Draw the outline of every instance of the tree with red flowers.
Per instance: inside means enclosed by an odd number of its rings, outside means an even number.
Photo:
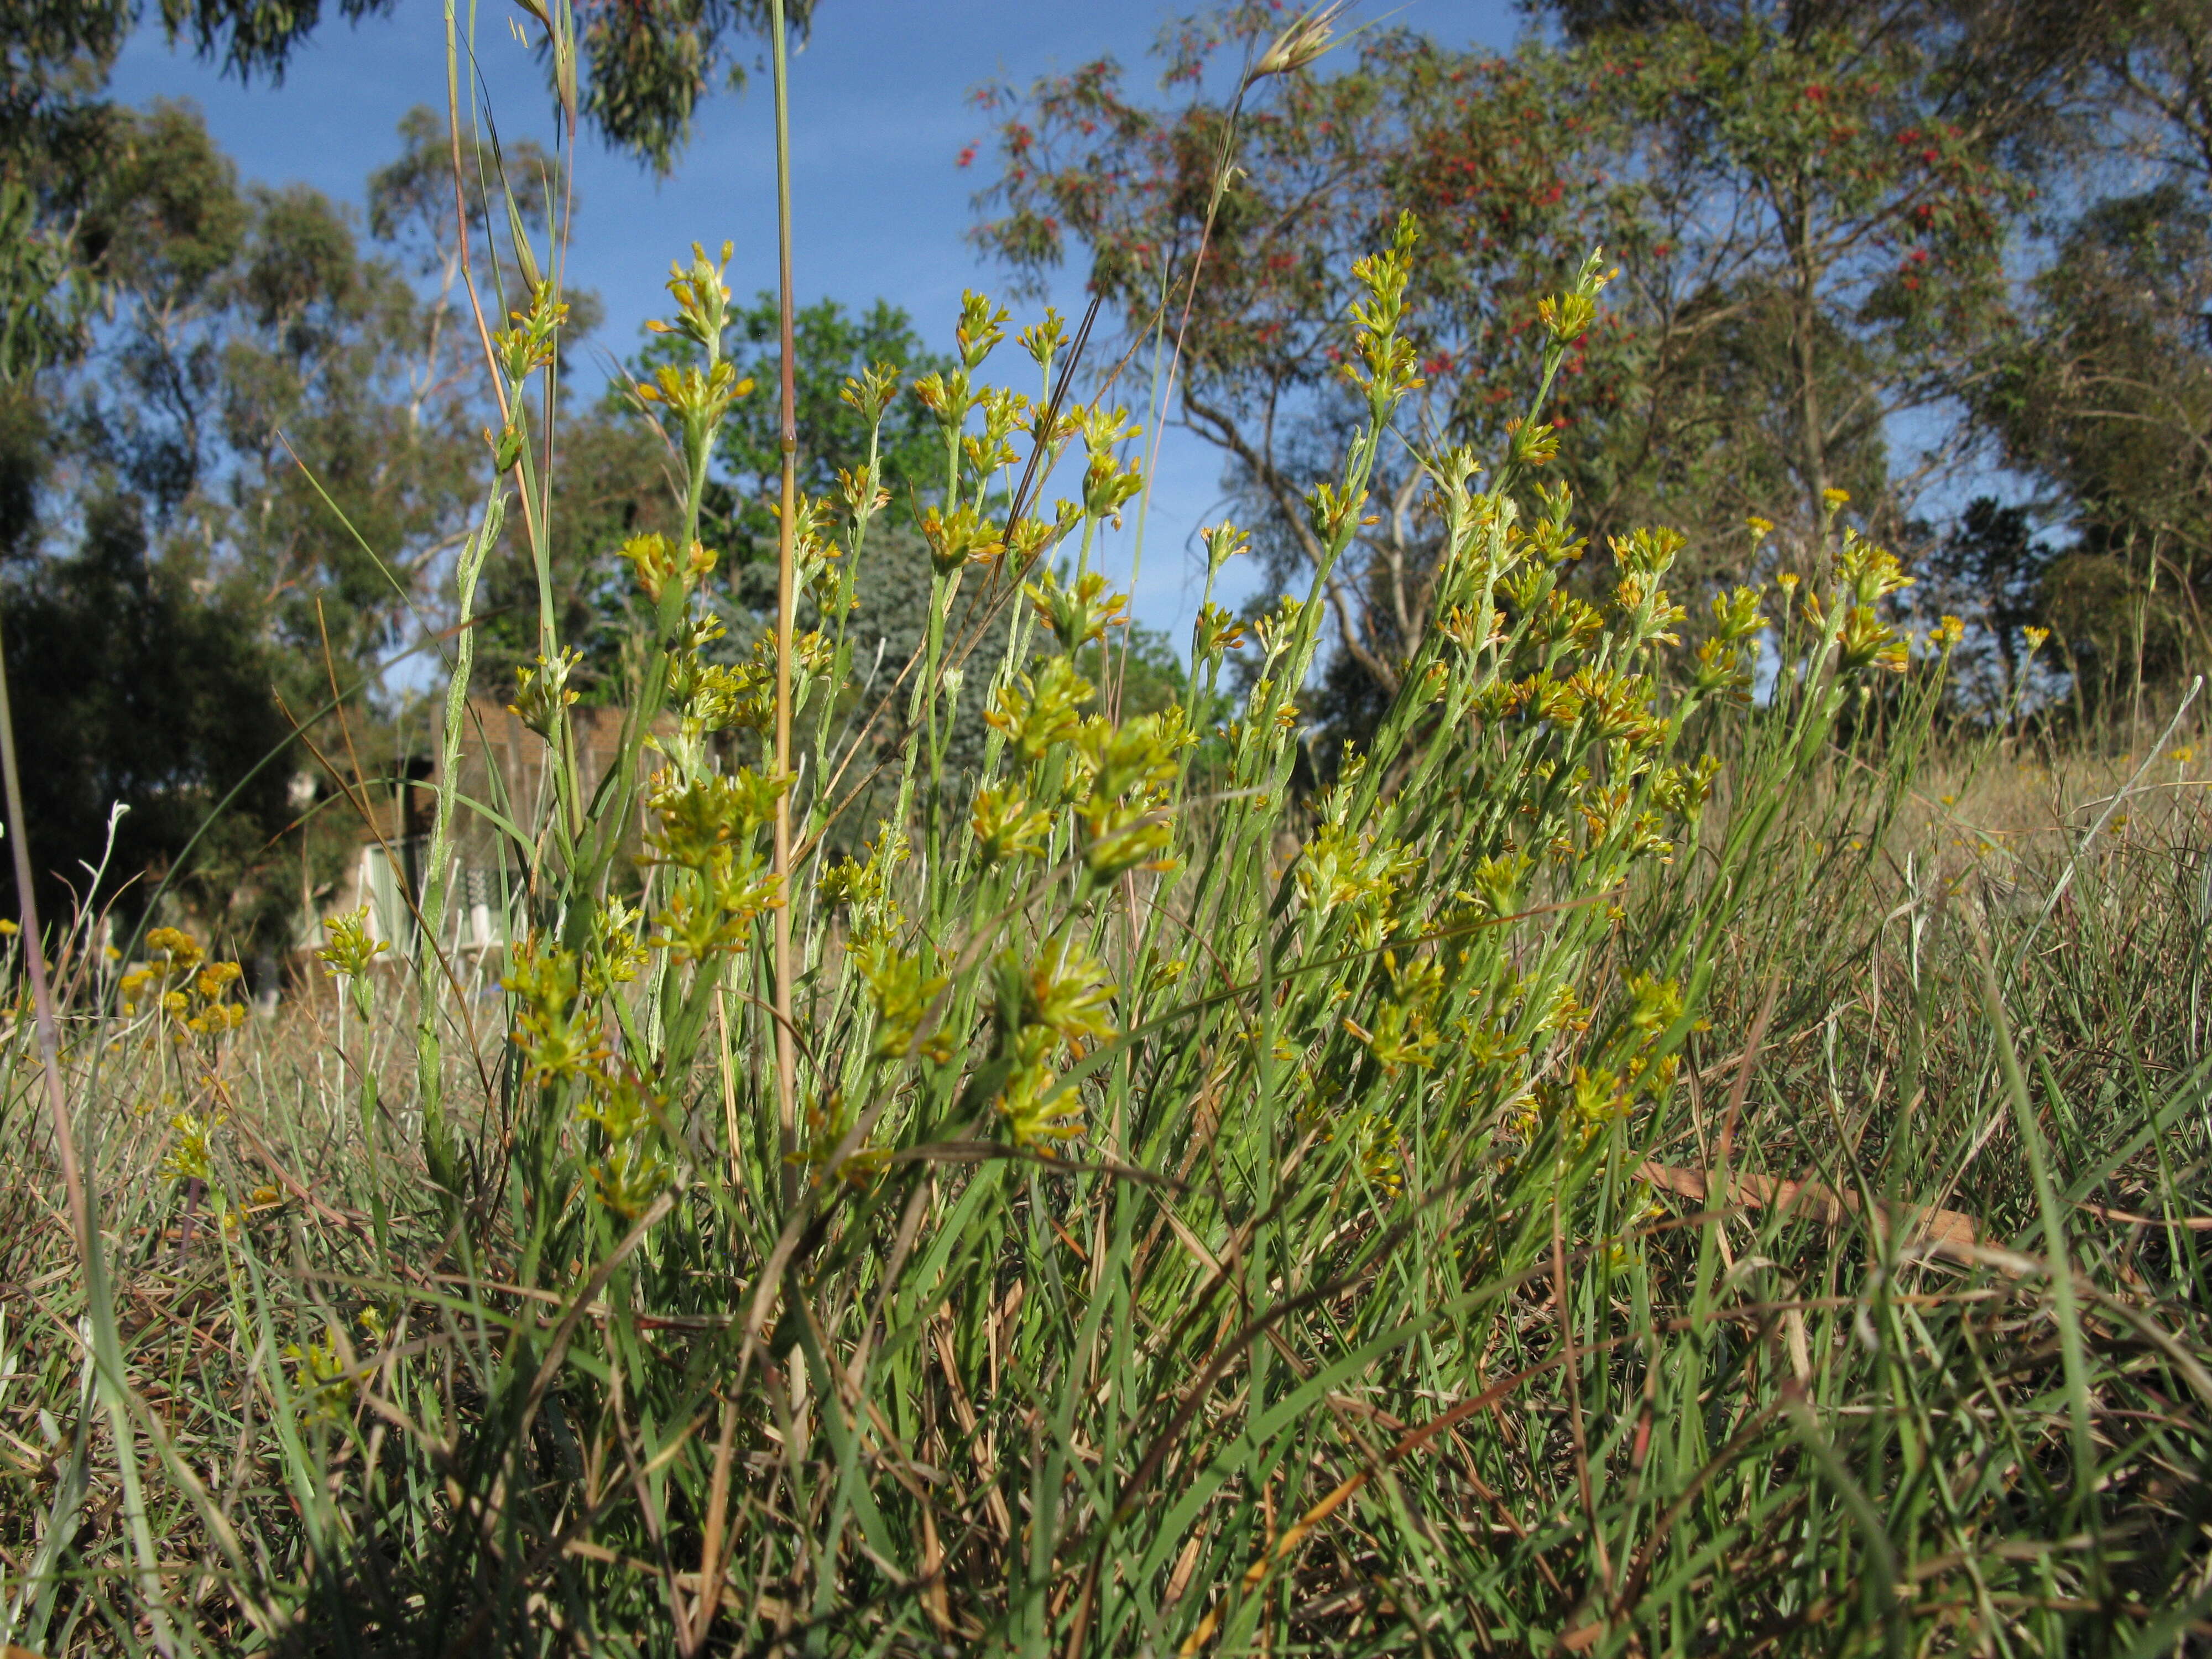
[[[1182,100],[1164,110],[1133,100],[1117,65],[1105,59],[1017,94],[1001,88],[982,94],[998,125],[999,175],[985,196],[996,212],[975,234],[1034,289],[1078,246],[1132,350],[1151,344],[1174,374],[1174,416],[1223,450],[1274,575],[1285,580],[1316,552],[1300,498],[1350,410],[1340,392],[1352,263],[1380,243],[1402,206],[1424,221],[1418,328],[1424,378],[1413,427],[1430,436],[1494,447],[1521,408],[1535,348],[1534,299],[1565,282],[1587,252],[1590,226],[1613,224],[1624,199],[1593,162],[1592,132],[1551,121],[1550,66],[1445,49],[1403,30],[1368,35],[1333,74],[1306,67],[1253,76],[1282,20],[1267,6],[1249,4],[1176,31],[1165,43],[1165,86]],[[1345,651],[1370,686],[1386,693],[1425,622],[1431,530],[1414,515],[1419,471],[1405,453],[1385,459],[1371,522],[1327,590]],[[1563,409],[1601,403],[1615,331],[1609,324],[1577,355]],[[1215,189],[1228,149],[1236,159],[1224,188]],[[1237,75],[1226,97],[1215,95],[1224,69]]]
[[[1455,49],[1403,31],[1371,33],[1299,70],[1255,79],[1246,71],[1283,23],[1279,7],[1241,3],[1170,32],[1160,104],[1134,98],[1110,59],[1016,93],[989,89],[998,159],[977,240],[1035,287],[1079,251],[1133,347],[1155,340],[1176,371],[1174,417],[1219,447],[1282,576],[1311,558],[1299,495],[1348,413],[1334,377],[1350,264],[1403,210],[1425,228],[1416,287],[1425,380],[1414,439],[1503,452],[1537,332],[1536,304],[1595,246],[1620,272],[1540,418],[1578,428],[1566,477],[1601,538],[1656,520],[1691,536],[1686,569],[1717,580],[1741,571],[1752,514],[1784,526],[1767,548],[1802,557],[1834,489],[1891,535],[1964,453],[1960,400],[2007,310],[2007,253],[2094,39],[2087,30],[2027,27],[2025,0],[1875,9],[1856,0],[1826,5],[1562,7],[1559,38],[1530,40],[1509,56]],[[1419,467],[1400,454],[1358,554],[1342,564],[1328,593],[1343,647],[1339,700],[1386,696],[1426,620],[1427,532],[1413,516]]]

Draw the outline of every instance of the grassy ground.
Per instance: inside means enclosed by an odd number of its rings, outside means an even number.
[[[1939,748],[1881,825],[1882,798],[1848,761],[1824,765],[1721,939],[1707,1015],[1673,1091],[1556,1173],[1516,1179],[1499,1128],[1438,1125],[1381,1155],[1324,1123],[1286,1122],[1267,1145],[1216,1047],[1146,1148],[1105,1132],[1063,1149],[1071,1167],[993,1161],[956,1142],[866,1225],[863,1188],[801,1237],[756,1346],[742,1341],[775,1237],[743,1224],[753,1171],[726,1176],[718,1102],[761,1112],[760,1061],[738,1042],[703,1070],[687,1129],[705,1144],[682,1199],[623,1262],[519,1263],[520,1218],[437,1202],[398,1109],[368,1151],[357,1076],[404,1076],[413,1056],[403,975],[385,975],[367,1026],[327,988],[198,1056],[144,1030],[72,1044],[65,1071],[94,1140],[136,1493],[86,1355],[84,1287],[37,1128],[34,1056],[17,1030],[6,1121],[4,1562],[9,1613],[35,1651],[631,1650],[1151,1650],[2187,1651],[2208,1630],[2205,1454],[2212,1380],[2204,1315],[2203,802],[2168,762],[2082,858],[2044,803],[2110,795],[2134,766],[2026,764]],[[227,1224],[176,1180],[175,1109],[229,1114],[211,1138]],[[1679,925],[1656,889],[1614,930]],[[720,1553],[721,1610],[700,1611],[697,1573]],[[1810,1182],[1794,1204],[1759,1176]]]
[[[705,624],[712,562],[680,539],[628,548],[653,615],[619,763],[586,800],[566,752],[557,640],[518,698],[553,757],[543,800],[440,803],[514,823],[520,947],[487,998],[451,958],[436,883],[411,962],[336,928],[315,989],[261,1024],[179,936],[152,936],[136,978],[55,941],[56,1046],[18,1000],[0,1073],[0,1636],[35,1653],[1343,1653],[2175,1652],[2212,1632],[2203,994],[2206,823],[2191,762],[2035,763],[1933,726],[1951,635],[1906,640],[1883,610],[1899,573],[1836,520],[1807,587],[1723,596],[1692,623],[1664,595],[1665,536],[1583,555],[1536,438],[1478,490],[1474,457],[1429,458],[1444,568],[1435,626],[1363,761],[1320,800],[1295,799],[1296,704],[1322,635],[1320,590],[1267,616],[1249,689],[1221,690],[1229,620],[1209,611],[1192,644],[1193,708],[1127,714],[1078,665],[1115,614],[1092,540],[1140,483],[1113,411],[1062,410],[1064,341],[1034,334],[1035,400],[983,385],[1000,323],[981,301],[962,319],[960,374],[927,388],[948,441],[928,636],[897,687],[898,742],[853,697],[842,623],[879,501],[869,482],[789,514],[788,572],[831,624],[749,658]],[[1310,509],[1336,557],[1413,369],[1402,329],[1409,228],[1370,264],[1347,337],[1370,421]],[[704,255],[672,287],[696,371],[659,388],[699,491],[719,412],[721,275]],[[990,678],[993,732],[976,774],[947,769],[955,672]],[[858,856],[830,856],[841,788],[873,774],[896,805]],[[553,327],[550,288],[499,348],[518,422]],[[1600,283],[1559,296],[1534,416]],[[1020,617],[996,662],[963,655],[981,615]],[[1023,440],[1064,512],[1019,512]],[[462,630],[446,739],[448,778],[470,673]],[[84,1149],[75,1192],[55,1163],[55,1115]],[[1772,695],[1744,703],[1762,649]]]

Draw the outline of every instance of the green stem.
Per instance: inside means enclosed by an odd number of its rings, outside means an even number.
[[[779,778],[789,775],[792,724],[792,664],[794,612],[794,538],[797,507],[794,328],[788,113],[787,40],[784,0],[770,0],[776,141],[779,270],[781,505],[778,545],[774,771]],[[773,830],[773,868],[781,899],[773,914],[775,1049],[778,1114],[784,1153],[784,1199],[788,1207],[798,1197],[796,1084],[793,991],[791,791],[787,787],[776,798]]]
[[[440,1030],[445,981],[440,942],[450,884],[451,828],[458,767],[474,657],[473,598],[485,558],[504,521],[504,489],[495,483],[477,534],[463,545],[457,568],[458,626],[454,665],[448,682],[441,740],[434,822],[417,944],[417,1066],[426,1158],[433,1181],[449,1192],[458,1192],[459,1169],[442,1098],[442,1045]]]

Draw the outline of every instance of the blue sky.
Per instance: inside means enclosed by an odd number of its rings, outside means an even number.
[[[792,60],[795,278],[801,303],[828,295],[857,308],[880,296],[907,310],[933,344],[947,344],[963,288],[1004,284],[964,239],[985,167],[958,168],[961,149],[987,136],[988,120],[969,100],[975,86],[994,81],[1019,85],[1111,53],[1142,88],[1157,73],[1146,53],[1164,22],[1189,8],[1146,0],[819,0],[811,42]],[[444,106],[445,67],[442,0],[400,0],[391,16],[350,27],[330,20],[278,85],[241,86],[165,43],[157,27],[142,27],[117,65],[112,90],[127,102],[187,97],[202,107],[214,137],[251,179],[304,182],[358,205],[367,174],[397,153],[397,123],[414,104]],[[735,243],[731,283],[741,296],[775,285],[773,118],[764,72],[744,93],[709,98],[673,175],[660,180],[587,138],[580,148],[572,281],[600,294],[607,317],[592,345],[626,355],[664,305],[666,265],[692,241]],[[1135,594],[1138,617],[1180,638],[1195,606],[1194,530],[1222,515],[1217,456],[1196,441],[1170,430],[1163,444]],[[478,59],[501,135],[554,138],[549,102],[536,58],[509,31],[507,6],[489,0],[479,15]],[[1518,22],[1508,0],[1413,0],[1365,11],[1452,42],[1510,45]],[[1079,308],[1079,276],[1053,296],[1065,309]],[[1133,552],[1133,534],[1123,537],[1122,570]]]

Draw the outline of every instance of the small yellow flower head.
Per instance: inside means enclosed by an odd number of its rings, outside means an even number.
[[[206,1184],[211,1178],[211,1139],[213,1132],[226,1120],[221,1113],[207,1120],[189,1110],[173,1114],[170,1125],[179,1137],[163,1160],[161,1170],[165,1176],[175,1181],[198,1180]]]
[[[1092,452],[1084,476],[1082,510],[1094,520],[1109,520],[1118,529],[1123,506],[1144,489],[1144,478],[1139,462],[1133,460],[1125,466],[1118,464],[1110,450],[1101,448]]]
[[[625,906],[618,897],[611,897],[593,918],[592,946],[586,954],[579,983],[586,996],[606,996],[617,986],[632,983],[647,960],[647,946],[639,935],[640,908]]]
[[[333,1422],[343,1414],[359,1385],[348,1364],[349,1346],[342,1330],[332,1325],[329,1343],[287,1344],[281,1355],[295,1367],[294,1383],[299,1405],[306,1415],[317,1421]]]
[[[369,908],[365,904],[354,912],[328,918],[324,926],[330,943],[315,953],[333,977],[343,980],[364,974],[375,956],[387,948],[385,941],[372,939],[368,931]]]
[[[665,406],[690,428],[703,432],[720,421],[732,402],[748,395],[755,389],[750,378],[739,378],[731,362],[721,361],[705,372],[695,366],[682,368],[665,364],[656,368],[653,383],[635,383],[631,393],[641,404]]]
[[[1017,574],[1034,568],[1043,553],[1064,538],[1080,519],[1080,510],[1073,503],[1062,499],[1051,520],[1024,515],[1016,520],[1006,538],[1005,551],[1011,555],[1012,567]]]
[[[186,1030],[201,1036],[217,1036],[228,1033],[244,1024],[246,1015],[245,1007],[241,1003],[206,1000],[184,1023]]]
[[[1955,647],[1964,637],[1965,624],[1962,619],[1953,614],[1945,614],[1931,635],[1931,641],[1939,650],[1947,652]]]
[[[1024,967],[1012,952],[1002,960],[1001,969],[1012,988],[1022,1026],[1046,1028],[1079,1053],[1091,1041],[1108,1039],[1115,1034],[1109,1012],[1117,988],[1107,977],[1103,964],[1082,945],[1065,937],[1047,942],[1033,963]]]
[[[1537,308],[1539,319],[1556,343],[1568,344],[1586,331],[1596,315],[1597,305],[1593,296],[1577,292],[1540,299]]]
[[[1631,1103],[1619,1076],[1609,1069],[1576,1066],[1567,1092],[1567,1103],[1586,1135],[1627,1115]]]
[[[995,307],[988,296],[973,291],[963,291],[961,319],[956,326],[956,341],[964,365],[969,371],[979,368],[1004,335],[1009,313],[1002,307]]]
[[[1629,990],[1631,999],[1630,1024],[1640,1031],[1664,1030],[1680,1017],[1685,1005],[1680,985],[1673,980],[1662,980],[1648,975],[1638,975],[1631,980]]]
[[[1041,368],[1048,369],[1054,356],[1066,337],[1064,320],[1057,311],[1048,306],[1042,324],[1022,329],[1017,335],[1018,343]]]
[[[1024,585],[1023,592],[1031,601],[1040,620],[1051,630],[1064,651],[1073,651],[1084,642],[1103,640],[1109,629],[1127,626],[1128,596],[1112,591],[1103,574],[1087,571],[1064,587],[1054,571],[1046,569],[1037,583]]]
[[[531,730],[553,742],[560,713],[575,702],[580,694],[566,685],[570,673],[581,660],[580,653],[564,649],[550,660],[539,653],[533,665],[517,666],[517,699],[507,708]],[[651,597],[658,602],[659,587],[651,590]]]
[[[1072,1089],[1056,1092],[1062,1078],[1051,1063],[1052,1035],[1041,1027],[1019,1030],[1008,1044],[1012,1066],[997,1105],[1017,1146],[1031,1146],[1074,1139],[1081,1134],[1083,1103],[1079,1092]]]
[[[1202,527],[1199,534],[1206,549],[1208,570],[1216,574],[1232,557],[1249,552],[1249,536],[1233,525],[1225,522],[1220,526]]]
[[[492,334],[491,343],[510,381],[520,382],[536,369],[551,363],[556,354],[556,339],[569,313],[569,305],[559,300],[555,283],[538,274],[526,242],[518,244],[518,252],[523,256],[522,274],[531,290],[529,309],[509,311],[510,327]],[[494,441],[501,467],[513,465],[521,450],[521,433],[511,427],[504,438]]]
[[[1765,629],[1768,621],[1758,610],[1759,596],[1752,589],[1739,586],[1725,595],[1716,594],[1711,602],[1711,612],[1716,633],[1722,641],[1734,642]]]
[[[1850,497],[1849,492],[1839,488],[1831,487],[1822,490],[1822,501],[1827,513],[1832,514],[1849,503]]]
[[[1050,813],[1035,808],[1016,785],[983,787],[976,792],[970,823],[983,860],[988,865],[1043,855],[1053,823]]]
[[[202,948],[189,934],[173,927],[163,927],[153,929],[147,935],[146,941],[149,950],[168,957],[172,968],[185,972],[200,961],[204,954]]]
[[[2050,638],[2050,629],[2034,625],[2023,628],[2023,634],[2029,653],[2033,656]]]
[[[580,1000],[581,969],[578,956],[558,943],[534,934],[515,947],[501,987],[517,999],[513,1041],[532,1079],[542,1083],[578,1075],[603,1058],[599,1023]]]
[[[855,905],[872,903],[884,897],[892,870],[911,856],[906,836],[887,821],[878,821],[876,836],[863,848],[867,855],[865,860],[848,856],[826,868],[817,884],[819,896],[826,903]]]
[[[1856,605],[1848,607],[1837,638],[1838,659],[1844,669],[1855,670],[1871,666],[1900,673],[1907,667],[1907,645],[1904,638],[1881,621],[1871,605]]]
[[[851,959],[866,984],[878,1016],[874,1053],[880,1058],[902,1058],[927,1050],[921,1028],[931,1012],[935,999],[949,982],[944,975],[930,974],[921,957],[899,953],[887,939],[873,939],[856,942],[850,949]]]
[[[1231,650],[1240,649],[1245,640],[1245,626],[1230,612],[1211,602],[1202,605],[1194,629],[1194,652],[1202,659],[1212,660]]]
[[[1793,596],[1801,580],[1796,573],[1784,572],[1778,574],[1776,579],[1778,586],[1783,590],[1786,600]]]
[[[719,352],[731,295],[722,275],[735,250],[726,240],[721,246],[720,262],[711,258],[700,243],[692,244],[693,261],[689,270],[672,262],[665,286],[676,303],[677,317],[673,324],[653,319],[646,326],[654,333],[682,333],[712,352]]]
[[[1095,689],[1063,655],[1048,658],[1034,675],[1019,675],[1013,684],[1001,688],[985,715],[987,724],[1005,734],[1024,763],[1038,762],[1051,749],[1073,738],[1081,727],[1080,708],[1095,696]]]
[[[1899,561],[1890,553],[1847,532],[1836,564],[1840,582],[1850,588],[1860,605],[1871,605],[1887,596],[1913,584],[1913,579],[1905,574]]]
[[[143,1001],[153,1000],[177,1027],[170,1033],[178,1042],[190,1035],[216,1036],[231,1031],[245,1022],[243,1006],[226,1000],[230,988],[240,981],[243,972],[235,962],[205,963],[204,948],[188,934],[172,927],[158,927],[147,934],[147,944],[160,959],[133,965],[119,980],[123,1013],[135,1015]]]
[[[942,513],[935,506],[924,509],[919,526],[930,551],[933,567],[941,574],[947,574],[969,564],[987,563],[998,558],[1005,550],[994,524],[971,503]]]
[[[841,400],[856,410],[871,426],[878,422],[900,388],[900,378],[896,365],[878,362],[858,376],[847,378],[840,392]]]
[[[643,1215],[672,1173],[654,1132],[665,1115],[667,1103],[654,1079],[625,1069],[618,1073],[592,1073],[586,1079],[587,1091],[577,1108],[579,1116],[599,1126],[605,1139],[605,1156],[592,1164],[589,1172],[601,1204],[627,1222]]]
[[[1772,521],[1759,514],[1748,515],[1747,522],[1755,544],[1762,541],[1773,532],[1775,526]]]
[[[716,562],[714,553],[696,542],[683,549],[656,532],[632,537],[617,550],[617,556],[630,563],[636,584],[649,601],[658,604],[665,589],[673,582],[688,594],[701,578],[711,573]],[[578,659],[574,653],[562,652],[552,664],[539,657],[538,677],[557,692]]]
[[[1285,651],[1293,641],[1305,605],[1294,596],[1285,594],[1281,599],[1276,612],[1256,618],[1252,624],[1254,634],[1261,648],[1271,660]],[[1256,699],[1253,706],[1256,714],[1259,705]]]

